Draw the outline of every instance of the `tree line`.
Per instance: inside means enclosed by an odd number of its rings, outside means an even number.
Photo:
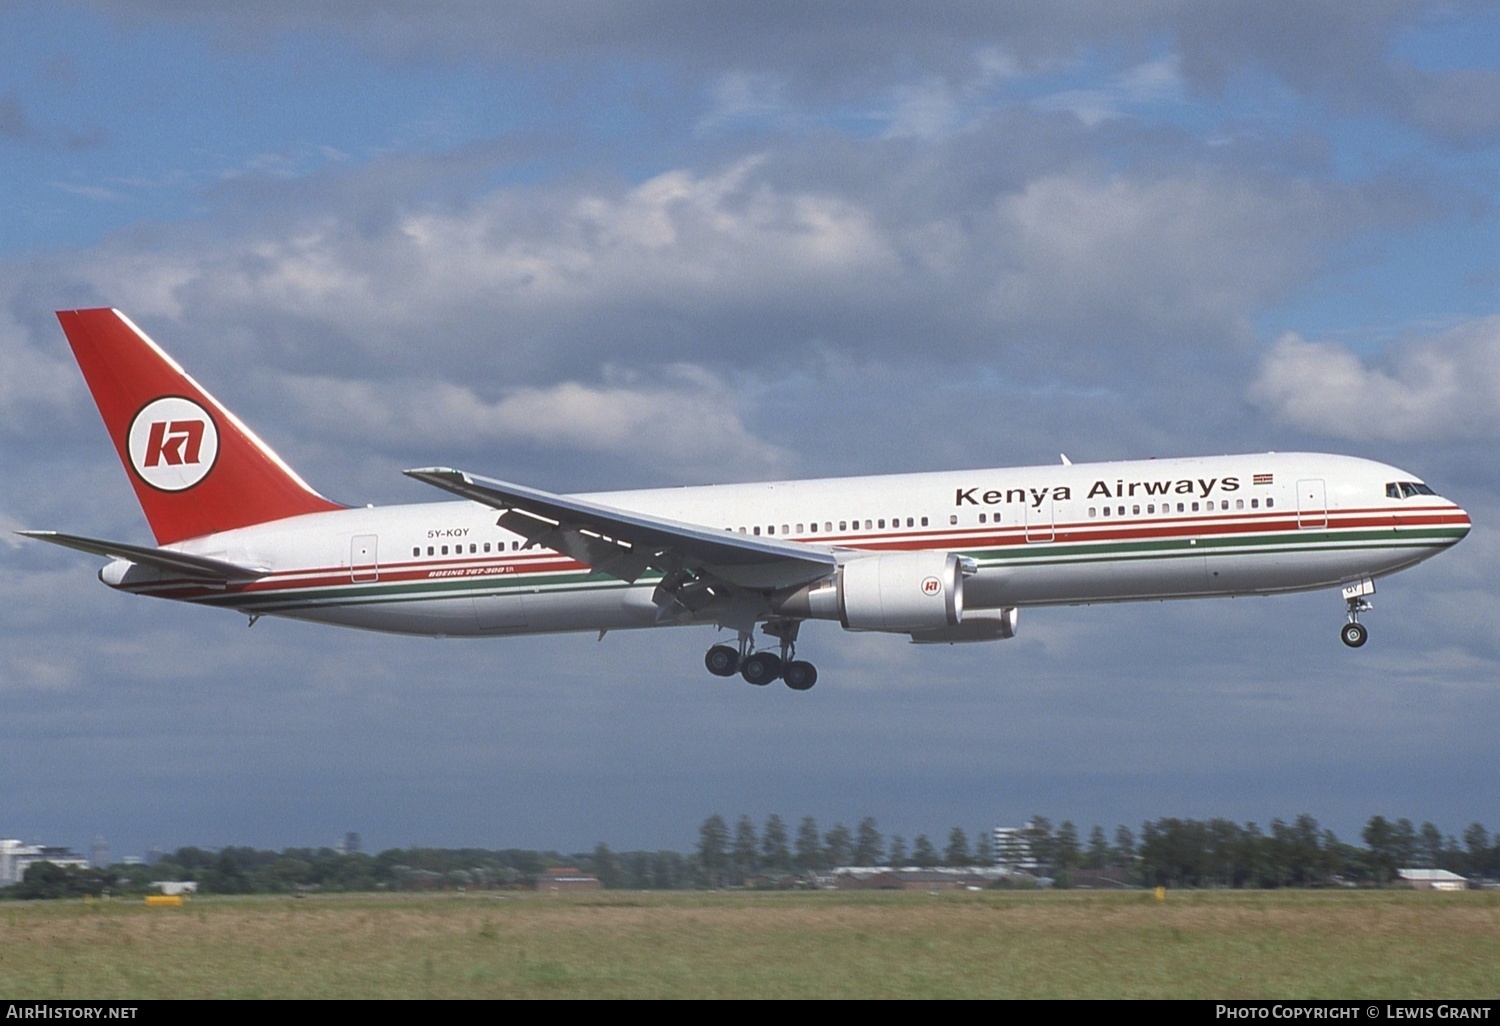
[[[277,852],[238,846],[214,850],[186,846],[149,864],[77,869],[40,862],[29,867],[23,882],[0,890],[4,898],[24,899],[148,893],[155,881],[195,881],[200,893],[261,894],[338,891],[534,888],[549,868],[568,866],[596,876],[607,889],[681,889],[734,886],[784,887],[814,884],[816,876],[841,866],[912,868],[1013,866],[1059,886],[1100,885],[1254,888],[1388,885],[1402,868],[1443,868],[1469,878],[1500,879],[1500,839],[1476,821],[1456,839],[1431,823],[1372,816],[1360,834],[1363,846],[1345,842],[1305,813],[1288,823],[1274,818],[1264,830],[1252,822],[1163,818],[1144,823],[1138,832],[1122,825],[1109,834],[1096,824],[1084,840],[1073,823],[1035,816],[1015,835],[1022,842],[996,852],[991,831],[950,828],[942,845],[926,836],[883,835],[873,816],[822,830],[813,817],[802,817],[794,830],[776,813],[760,824],[742,814],[732,826],[717,813],[701,822],[695,851],[614,851],[602,842],[592,852],[425,848],[391,849],[372,855],[325,848],[290,848]]]
[[[1121,824],[1110,834],[1095,824],[1085,840],[1071,820],[1054,826],[1046,816],[1035,816],[997,851],[990,830],[976,831],[973,842],[961,827],[952,827],[942,848],[921,833],[909,843],[899,834],[885,840],[873,818],[862,819],[853,833],[841,823],[821,834],[812,817],[803,818],[792,839],[781,816],[772,813],[758,831],[752,818],[741,815],[733,828],[717,813],[701,823],[696,858],[701,883],[718,886],[755,884],[847,866],[902,868],[1005,867],[1050,880],[1054,886],[1101,885],[1255,888],[1388,885],[1405,868],[1445,869],[1470,879],[1500,879],[1500,838],[1475,821],[1464,830],[1461,841],[1431,823],[1372,816],[1361,832],[1362,846],[1344,842],[1306,813],[1289,822],[1273,818],[1264,830],[1253,822],[1164,818],[1143,823],[1138,833]]]

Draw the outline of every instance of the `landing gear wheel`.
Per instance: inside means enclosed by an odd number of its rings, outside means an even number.
[[[817,671],[810,662],[795,660],[784,664],[782,671],[782,678],[784,682],[790,689],[798,691],[805,691],[813,687],[817,679]]]
[[[733,675],[739,670],[740,664],[739,654],[734,648],[727,645],[715,645],[709,649],[705,656],[705,666],[711,674],[721,677],[728,677]]]
[[[1340,634],[1342,642],[1350,648],[1359,648],[1367,642],[1368,630],[1361,624],[1357,622],[1349,622],[1342,628]]]
[[[757,652],[748,656],[741,662],[740,669],[741,676],[749,683],[759,686],[767,685],[781,675],[782,665],[778,656],[769,652]]]

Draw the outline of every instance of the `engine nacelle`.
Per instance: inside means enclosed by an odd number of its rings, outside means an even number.
[[[1018,611],[1014,606],[998,609],[987,609],[973,610],[966,614],[962,622],[956,626],[911,632],[911,639],[914,644],[950,644],[1002,640],[1014,637],[1017,629]]]
[[[779,611],[794,616],[838,620],[849,630],[908,632],[958,627],[963,620],[963,579],[967,568],[965,560],[951,552],[919,551],[862,556],[841,564],[833,577],[798,590],[779,604]]]

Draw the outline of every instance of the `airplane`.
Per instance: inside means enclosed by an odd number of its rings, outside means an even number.
[[[850,631],[900,633],[921,644],[997,641],[1015,636],[1020,607],[1279,593],[1339,587],[1345,602],[1344,645],[1363,646],[1375,579],[1411,567],[1459,542],[1471,530],[1468,513],[1404,470],[1349,455],[1270,453],[1038,466],[561,495],[443,467],[406,470],[408,475],[461,500],[385,507],[345,507],[319,494],[125,316],[112,309],[78,309],[57,315],[157,542],[150,547],[42,530],[20,534],[110,559],[98,577],[119,591],[241,611],[252,624],[267,615],[394,633],[434,636],[493,636],[695,625],[734,631],[735,644],[714,643],[703,660],[711,674],[806,691],[818,680],[814,664],[795,657],[799,627],[807,620],[835,621]]]

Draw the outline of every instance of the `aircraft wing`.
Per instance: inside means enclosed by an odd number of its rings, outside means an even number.
[[[675,594],[682,585],[698,580],[758,590],[773,590],[801,586],[830,575],[839,563],[831,549],[763,537],[754,537],[664,519],[444,468],[405,470],[408,476],[502,511],[498,524],[527,538],[529,543],[557,550],[599,572],[633,582],[650,568],[668,575],[662,587]]]
[[[25,536],[96,555],[124,560],[158,569],[168,573],[209,580],[231,582],[252,580],[264,576],[264,571],[206,557],[164,549],[140,546],[96,539],[50,531],[27,531],[16,532]]]

